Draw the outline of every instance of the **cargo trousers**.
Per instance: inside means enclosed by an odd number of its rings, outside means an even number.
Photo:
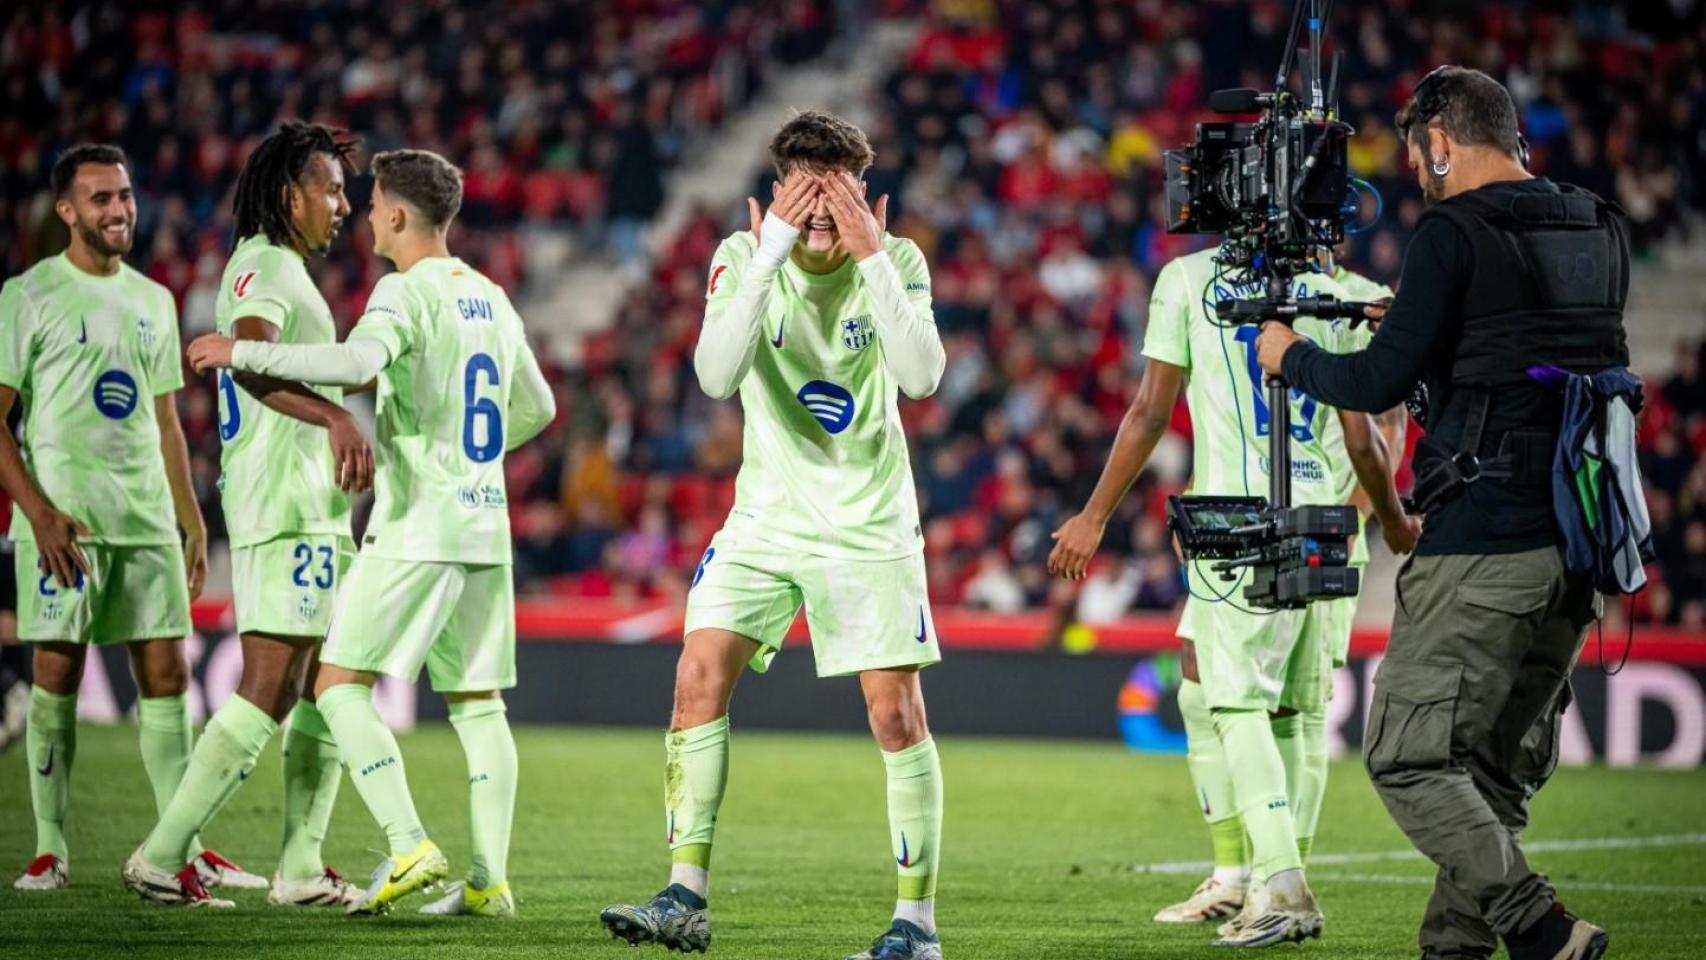
[[[1519,843],[1531,798],[1549,778],[1557,762],[1562,713],[1570,701],[1569,677],[1600,602],[1587,577],[1567,574],[1560,550],[1551,547],[1513,554],[1413,556],[1398,578],[1394,623],[1386,654],[1377,672],[1364,750],[1365,764],[1379,797],[1413,844],[1439,867],[1419,936],[1424,957],[1445,960],[1492,957],[1500,938],[1525,929],[1550,909],[1556,897],[1548,879],[1530,869]]]

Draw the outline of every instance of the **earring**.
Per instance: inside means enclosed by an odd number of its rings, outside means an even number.
[[[1451,166],[1449,160],[1437,160],[1431,166],[1431,171],[1437,177],[1444,177],[1450,172]]]

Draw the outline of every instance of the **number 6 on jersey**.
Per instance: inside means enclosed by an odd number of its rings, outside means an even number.
[[[464,412],[462,434],[462,447],[467,457],[477,463],[487,463],[504,451],[504,435],[501,409],[491,396],[480,396],[482,376],[487,380],[487,386],[496,388],[501,382],[498,366],[490,355],[482,352],[471,355],[464,368]]]

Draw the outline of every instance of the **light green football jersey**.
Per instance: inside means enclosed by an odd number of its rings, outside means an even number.
[[[745,417],[743,459],[736,481],[736,498],[724,528],[808,555],[882,561],[909,556],[923,549],[916,495],[898,403],[898,385],[883,365],[874,327],[872,299],[852,257],[836,270],[822,275],[807,273],[789,259],[777,272],[754,359],[738,390]],[[727,306],[758,245],[753,233],[742,231],[724,240],[713,257],[707,295],[707,315]],[[920,249],[910,240],[885,235],[884,245],[914,305],[929,311],[931,295],[928,270]]]
[[[350,503],[336,483],[335,464],[325,429],[276,412],[235,383],[231,370],[220,370],[218,377],[219,430],[222,442],[220,487],[231,546],[245,546],[292,534],[350,534]],[[336,342],[336,331],[329,306],[313,281],[301,255],[258,234],[239,242],[225,269],[216,306],[218,332],[230,336],[238,319],[253,316],[276,326],[280,343],[312,344]],[[308,387],[334,403],[342,404],[341,387]]]
[[[171,292],[125,264],[110,278],[87,274],[61,255],[46,259],[0,287],[0,383],[16,389],[23,409],[25,465],[55,507],[89,526],[92,541],[121,545],[172,545],[180,540],[164,464],[154,399],[183,387],[176,307]],[[18,541],[33,541],[33,532],[21,510],[14,508],[10,537]]]
[[[1267,496],[1269,481],[1268,447],[1271,419],[1256,350],[1257,326],[1226,327],[1212,321],[1212,305],[1221,298],[1250,299],[1261,295],[1259,288],[1235,289],[1214,277],[1213,248],[1175,259],[1164,267],[1154,286],[1143,350],[1145,356],[1184,368],[1188,377],[1186,396],[1194,432],[1192,494]],[[1343,504],[1357,483],[1336,411],[1293,388],[1290,405],[1293,502],[1299,504]],[[1353,330],[1348,321],[1300,317],[1295,322],[1296,331],[1333,353],[1361,350],[1371,337],[1365,324]],[[1345,300],[1388,295],[1383,287],[1359,287],[1354,297],[1339,278],[1310,273],[1295,280],[1296,296],[1330,294]]]
[[[1387,286],[1337,265],[1332,279],[1341,285],[1344,297],[1354,301],[1372,302],[1393,296],[1393,291]],[[1335,431],[1336,447],[1329,449],[1329,458],[1346,466],[1338,484],[1344,500],[1348,500],[1358,481],[1349,464],[1348,455],[1344,453],[1343,429]],[[1350,561],[1353,565],[1365,565],[1368,559],[1367,537],[1362,535],[1366,525],[1359,514],[1359,535],[1353,545]],[[1372,330],[1365,324],[1360,323],[1353,337],[1352,351],[1365,349],[1372,338]],[[1388,451],[1394,466],[1402,460],[1404,450]]]
[[[501,288],[459,259],[436,257],[419,261],[407,271],[380,279],[350,340],[365,338],[383,343],[392,358],[379,377],[376,437],[376,500],[361,552],[398,560],[492,564],[511,564],[511,538],[505,482],[506,418],[517,381],[529,367],[537,376],[537,363],[527,342],[522,321]]]

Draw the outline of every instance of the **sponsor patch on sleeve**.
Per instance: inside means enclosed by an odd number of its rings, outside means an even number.
[[[251,288],[252,283],[257,275],[257,271],[249,270],[239,274],[234,278],[233,287],[234,296],[238,300],[243,300]]]

